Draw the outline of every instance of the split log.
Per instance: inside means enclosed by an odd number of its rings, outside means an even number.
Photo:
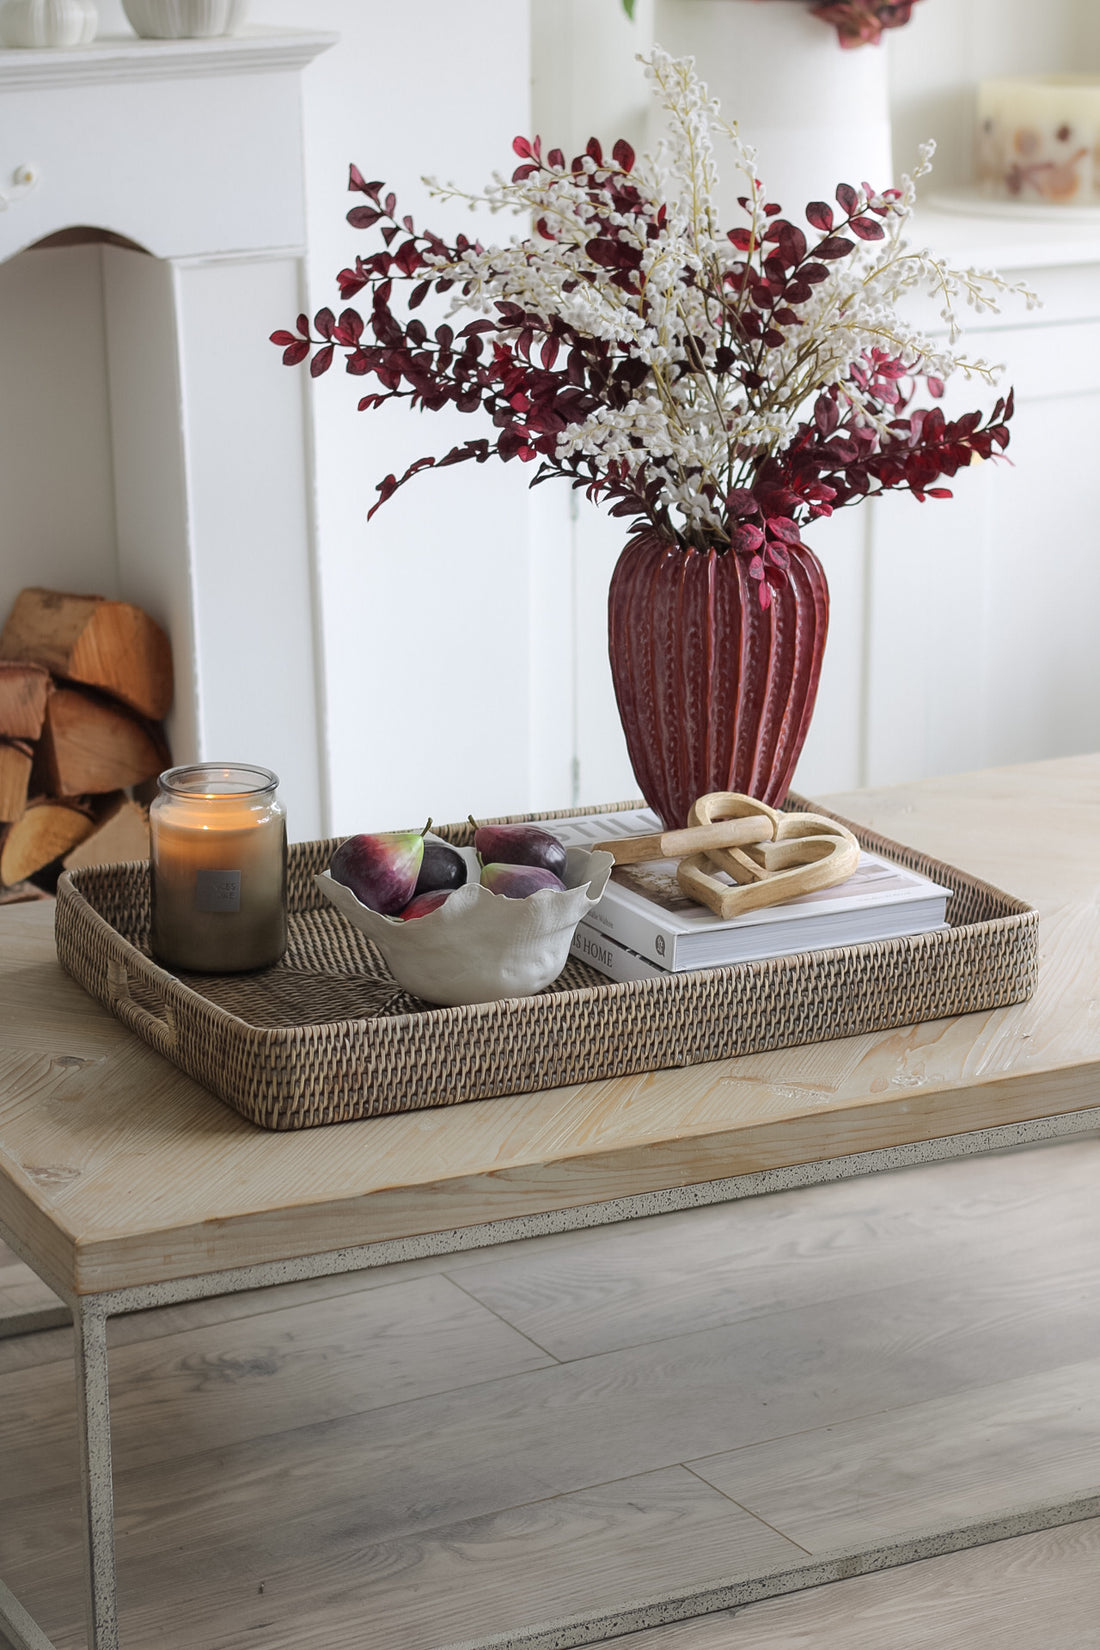
[[[145,723],[116,702],[78,687],[55,688],[48,701],[42,736],[37,749],[34,783],[49,795],[60,798],[115,791],[141,782],[165,770],[171,759],[160,730]]]
[[[37,799],[30,803],[20,819],[8,826],[0,852],[0,883],[9,886],[20,883],[44,867],[68,853],[95,829],[95,819],[92,807],[76,802],[58,802],[48,799]]]
[[[170,643],[165,633],[140,607],[95,596],[78,596],[29,587],[20,593],[0,636],[0,659],[43,665],[55,675],[105,691],[147,718],[160,721],[167,712],[172,700],[172,668]]]
[[[149,859],[149,829],[147,815],[141,807],[121,794],[110,798],[99,811],[94,831],[63,858],[65,870]]]
[[[19,819],[25,809],[33,763],[33,748],[28,742],[0,740],[0,824]]]
[[[40,665],[0,659],[0,738],[37,740],[41,732],[50,685],[49,672]]]

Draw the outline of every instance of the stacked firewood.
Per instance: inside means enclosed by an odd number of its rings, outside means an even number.
[[[154,777],[171,763],[161,722],[173,698],[171,651],[167,636],[141,608],[122,602],[33,588],[21,591],[0,635],[0,899],[54,883],[60,869],[146,857],[148,852],[147,798]]]

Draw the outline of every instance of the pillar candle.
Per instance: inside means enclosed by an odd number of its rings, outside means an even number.
[[[159,794],[151,809],[152,899],[151,949],[156,960],[171,968],[197,972],[245,972],[275,963],[286,949],[286,813],[276,796],[277,776],[265,769],[233,764],[203,764],[170,770],[159,777]]]
[[[1006,199],[1086,206],[1100,204],[1100,78],[1093,76],[1051,75],[987,80],[978,85],[978,178],[989,195]]]

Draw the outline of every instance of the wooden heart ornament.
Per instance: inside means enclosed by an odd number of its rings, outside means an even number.
[[[760,839],[737,846],[705,846],[681,859],[676,871],[679,887],[688,897],[707,906],[723,920],[834,885],[850,877],[859,864],[860,847],[854,835],[836,821],[815,814],[784,814],[744,794],[720,792],[699,798],[690,811],[687,829],[711,832],[725,821],[753,821]],[[714,869],[726,872],[736,886],[714,876]]]

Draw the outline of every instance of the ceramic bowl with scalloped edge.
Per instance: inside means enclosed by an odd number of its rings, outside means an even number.
[[[614,862],[610,853],[568,849],[564,874],[565,890],[545,889],[520,900],[496,894],[480,884],[477,857],[472,849],[459,849],[470,867],[471,881],[456,890],[436,910],[407,922],[371,910],[326,870],[315,878],[322,895],[377,946],[398,984],[417,997],[440,1006],[457,1006],[532,995],[545,989],[563,970],[577,925],[600,900]]]

